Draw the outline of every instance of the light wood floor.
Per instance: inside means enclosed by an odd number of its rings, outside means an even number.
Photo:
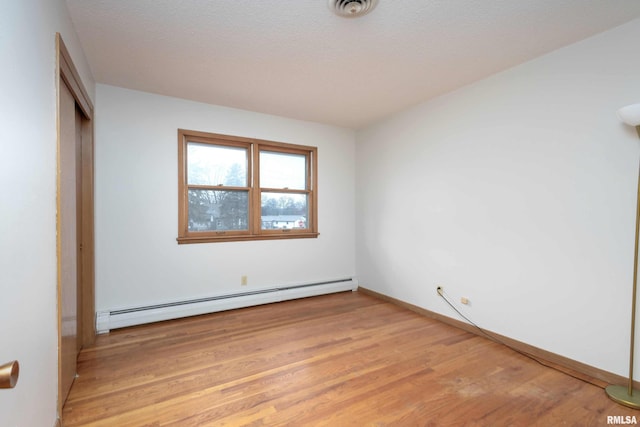
[[[602,389],[543,366],[496,343],[358,292],[345,293],[280,303],[119,330],[99,336],[94,347],[81,351],[77,378],[63,412],[64,427],[83,426],[310,426],[606,426],[608,416],[640,416],[639,412],[618,405],[609,400]]]

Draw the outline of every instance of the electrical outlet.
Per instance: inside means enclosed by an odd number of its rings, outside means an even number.
[[[461,297],[461,303],[465,305],[469,305],[470,302],[468,298],[464,297]]]
[[[443,287],[441,286],[437,286],[437,291],[438,295],[443,296]]]
[[[241,278],[241,286],[246,286],[248,283],[248,279],[246,275],[242,275]]]

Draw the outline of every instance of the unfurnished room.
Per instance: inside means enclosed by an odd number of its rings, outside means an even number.
[[[640,219],[640,0],[301,0],[296,2],[233,0],[7,0],[0,3],[0,142],[0,195],[0,425],[13,427],[142,426],[577,426],[637,425],[640,420],[640,362],[636,313]]]

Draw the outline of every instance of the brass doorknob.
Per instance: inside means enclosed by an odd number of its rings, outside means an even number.
[[[19,365],[18,361],[13,361],[0,366],[0,389],[7,389],[14,388],[17,383],[19,374]]]

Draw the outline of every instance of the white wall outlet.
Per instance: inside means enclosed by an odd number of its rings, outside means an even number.
[[[248,279],[246,275],[242,275],[241,278],[241,286],[246,286],[248,283]]]
[[[468,298],[464,297],[461,297],[461,303],[465,305],[469,305],[470,302]]]

